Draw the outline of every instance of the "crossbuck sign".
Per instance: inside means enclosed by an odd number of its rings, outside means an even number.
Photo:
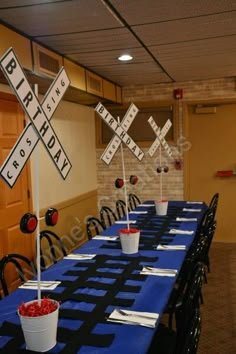
[[[99,115],[107,124],[113,131],[116,135],[112,139],[108,145],[101,158],[105,163],[109,165],[112,159],[120,145],[122,141],[130,150],[136,157],[140,162],[144,156],[143,152],[128,134],[127,131],[134,119],[138,111],[137,107],[132,103],[126,114],[121,123],[120,123],[114,118],[112,116],[100,102],[95,109],[95,110]]]
[[[72,166],[49,121],[56,109],[70,83],[69,79],[63,67],[51,85],[43,100],[42,104],[39,103],[38,99],[31,88],[12,48],[10,48],[0,60],[0,66],[3,72],[16,95],[23,109],[31,121],[27,125],[8,156],[0,170],[1,177],[12,187],[20,174],[24,166],[31,154],[39,139],[42,141],[46,149],[62,177],[66,178]]]
[[[171,121],[168,119],[162,129],[158,128],[155,121],[154,121],[153,117],[150,117],[148,120],[149,123],[157,136],[155,140],[149,149],[148,154],[152,157],[155,152],[160,145],[162,145],[166,151],[169,156],[173,155],[172,154],[172,152],[168,144],[165,139],[165,136],[169,130],[172,125]]]

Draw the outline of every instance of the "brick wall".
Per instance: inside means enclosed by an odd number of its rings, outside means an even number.
[[[183,151],[190,147],[187,140],[183,135],[184,103],[191,102],[200,102],[204,103],[212,101],[216,101],[232,99],[236,99],[235,80],[234,78],[221,79],[202,81],[186,82],[175,84],[159,84],[147,86],[143,85],[135,86],[131,86],[123,88],[123,102],[135,103],[148,101],[149,102],[153,101],[160,102],[173,100],[173,90],[179,88],[183,88],[183,99],[177,102],[177,112],[179,119],[179,127],[178,138],[176,144],[170,144],[173,154],[171,158],[168,158],[164,151],[162,155],[162,164],[168,165],[169,169],[169,173],[157,174],[156,169],[159,163],[159,154],[157,151],[152,158],[147,154],[148,148],[141,149],[146,153],[143,159],[140,163],[127,148],[124,148],[124,160],[126,172],[126,180],[131,175],[136,175],[139,179],[138,183],[134,186],[127,183],[127,191],[135,193],[139,196],[142,201],[161,197],[160,189],[160,183],[162,180],[162,197],[165,198],[175,200],[183,199],[184,191],[183,169],[179,170],[175,170],[174,163],[175,158],[179,158],[183,159]],[[100,159],[103,149],[97,149],[98,200],[98,209],[102,205],[108,205],[114,209],[116,199],[125,199],[124,194],[124,187],[121,189],[116,189],[114,185],[115,179],[119,177],[123,177],[122,173],[121,154],[119,149],[109,167]]]

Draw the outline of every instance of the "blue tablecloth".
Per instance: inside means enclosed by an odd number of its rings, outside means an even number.
[[[61,302],[58,329],[58,344],[48,353],[111,354],[121,353],[130,354],[143,354],[147,352],[155,330],[150,328],[107,322],[106,317],[117,307],[133,310],[159,313],[161,317],[172,290],[175,281],[175,277],[165,277],[140,275],[141,266],[148,265],[154,267],[180,269],[186,255],[186,251],[160,251],[153,248],[156,244],[186,245],[188,249],[193,241],[197,227],[207,207],[204,203],[200,204],[188,204],[182,201],[169,202],[168,216],[156,217],[153,201],[148,201],[149,206],[140,206],[135,209],[139,211],[148,211],[148,214],[130,214],[128,219],[137,221],[133,226],[141,229],[140,247],[138,254],[128,255],[122,254],[119,242],[100,240],[90,240],[75,252],[83,254],[96,254],[95,258],[91,260],[72,260],[64,259],[42,273],[42,280],[60,280],[61,284],[54,291],[42,291],[42,296],[49,295]],[[18,289],[0,302],[0,348],[6,353],[18,353],[17,348],[24,348],[24,340],[19,329],[19,319],[16,313],[17,306],[32,299],[37,298],[37,290]],[[113,224],[110,228],[105,230],[103,235],[118,235],[118,231],[127,225]],[[194,230],[194,235],[169,234],[170,228],[186,230]],[[176,216],[183,217],[197,218],[197,222],[176,222]],[[183,208],[201,209],[201,212],[183,211]]]

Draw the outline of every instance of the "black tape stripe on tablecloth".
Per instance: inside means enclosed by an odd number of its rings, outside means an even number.
[[[70,342],[70,347],[67,349],[63,349],[58,353],[65,353],[72,354],[78,352],[77,343],[81,342],[80,345],[88,345],[96,347],[109,347],[112,343],[114,338],[114,334],[95,334],[91,333],[84,337],[78,337],[78,331],[59,327],[57,331],[57,342]],[[22,330],[20,325],[15,324],[5,321],[0,329],[0,334],[2,335],[9,336],[9,333],[14,333],[14,338],[10,339],[8,343],[4,346],[6,347],[0,349],[0,353],[10,354],[21,353],[39,353],[39,352],[22,349],[16,349],[24,345],[24,338]],[[74,339],[76,339],[76,345],[73,345]]]
[[[84,282],[77,281],[78,288],[89,288],[99,290],[111,290],[112,286],[113,288],[113,283],[99,283],[96,281],[82,281]],[[139,286],[125,285],[121,286],[121,292],[139,292],[141,289],[141,287]],[[68,287],[74,286],[74,282],[72,281],[61,281],[61,282],[60,286],[70,288]]]
[[[83,271],[79,269],[63,273],[67,275],[77,276],[77,279],[73,279],[73,285],[65,288],[61,293],[54,293],[53,298],[61,302],[62,305],[59,311],[59,318],[68,318],[72,320],[81,320],[81,326],[76,330],[58,326],[58,341],[65,344],[64,348],[58,353],[63,354],[74,354],[78,352],[83,345],[88,345],[96,347],[110,347],[114,338],[114,333],[109,333],[109,324],[106,330],[108,333],[94,335],[92,332],[95,326],[100,323],[104,323],[106,316],[109,315],[106,311],[109,306],[115,306],[130,307],[135,300],[131,298],[119,298],[118,292],[124,291],[134,293],[140,291],[141,285],[137,287],[131,286],[127,286],[125,282],[132,279],[143,282],[148,277],[138,274],[132,274],[134,270],[140,269],[141,262],[153,262],[157,260],[157,257],[136,256],[135,257],[127,256],[117,256],[97,255],[92,262],[81,262],[87,265]],[[113,286],[105,290],[104,296],[99,296],[81,293],[75,293],[78,289],[80,282],[86,286],[86,281],[91,277],[105,277],[114,279]],[[24,343],[23,335],[16,335],[21,327],[10,323],[4,322],[0,329],[0,335],[6,335],[12,337],[1,351],[8,353],[22,353],[25,351],[17,349]],[[87,315],[83,312],[76,309],[63,309],[63,303],[69,300],[81,302],[93,303],[94,307]],[[119,264],[122,272],[118,274],[111,272],[97,272],[97,268],[108,268],[111,261],[116,263],[120,261],[127,263],[124,268]],[[89,280],[88,284],[93,286],[96,290],[96,283]],[[50,292],[42,292],[42,296],[50,296]],[[78,262],[74,265],[80,267],[82,263]],[[102,284],[97,282],[99,288]]]

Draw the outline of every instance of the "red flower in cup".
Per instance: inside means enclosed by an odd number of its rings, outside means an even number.
[[[18,308],[19,313],[21,316],[32,317],[37,317],[46,315],[53,312],[57,309],[58,305],[57,302],[50,300],[52,299],[47,298],[43,298],[39,304],[38,300],[25,304],[26,303],[21,304]]]

